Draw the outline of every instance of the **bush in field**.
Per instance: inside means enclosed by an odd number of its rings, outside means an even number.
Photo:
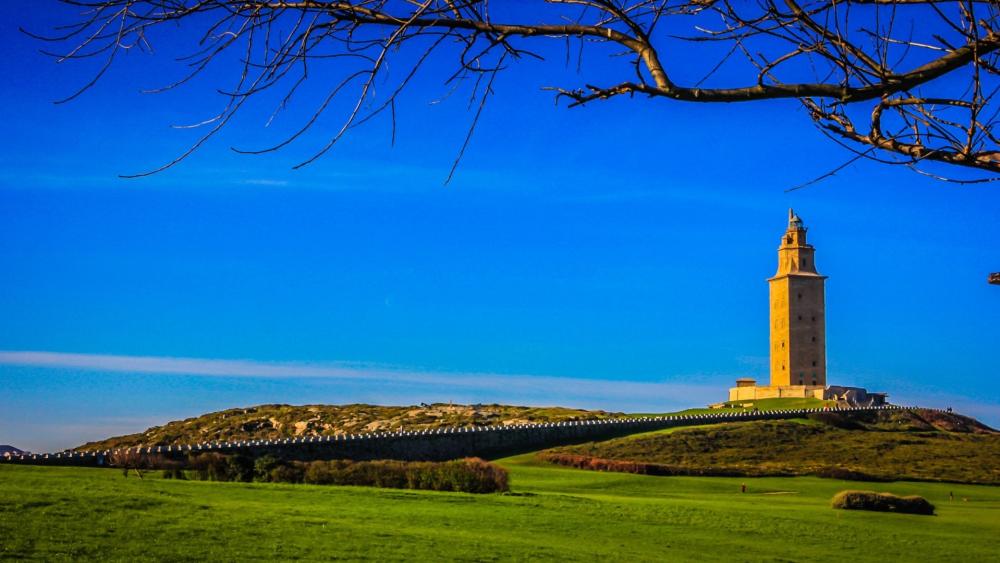
[[[302,483],[305,470],[301,463],[292,463],[290,464],[279,464],[272,468],[268,477],[269,482],[282,483]]]
[[[506,471],[500,467],[477,458],[443,462],[407,462],[387,460],[354,462],[342,460],[326,461],[316,461],[305,464],[303,478],[304,482],[311,484],[353,485],[392,488],[485,493],[509,491]]]
[[[253,481],[255,470],[255,464],[253,459],[245,456],[237,454],[238,455],[228,456],[226,462],[226,473],[230,481],[250,482]]]
[[[229,462],[227,456],[218,453],[210,452],[206,452],[198,455],[189,457],[188,464],[194,471],[194,475],[200,480],[223,481],[230,481]]]
[[[934,515],[934,506],[921,496],[908,496],[902,497],[889,493],[882,493],[871,491],[846,490],[838,493],[832,498],[832,507],[836,509],[879,511],[926,515]]]
[[[201,480],[222,481],[250,481],[284,483],[304,483],[322,485],[349,485],[477,493],[503,492],[509,490],[507,471],[502,468],[478,458],[472,458],[443,462],[407,462],[391,460],[360,461],[342,460],[304,462],[280,460],[268,454],[253,461],[243,456],[227,456],[212,452],[190,457],[187,465],[194,471],[192,476]],[[178,466],[164,469],[164,478],[185,478],[185,472]]]
[[[273,471],[281,462],[273,456],[269,455],[265,455],[256,459],[253,465],[253,480],[261,482],[269,482]]]
[[[184,472],[184,464],[178,461],[170,459],[164,459],[157,467],[163,470],[163,479],[187,479],[187,473]]]
[[[509,491],[508,474],[506,470],[499,466],[478,458],[467,458],[465,462],[468,470],[474,478],[473,482],[474,486],[467,490],[467,492],[484,492]],[[475,490],[479,486],[484,490]]]
[[[342,474],[337,464],[346,465],[347,462],[343,462],[339,461],[319,462],[315,462],[307,463],[304,473],[304,482],[309,484],[324,485],[333,485],[340,484]]]

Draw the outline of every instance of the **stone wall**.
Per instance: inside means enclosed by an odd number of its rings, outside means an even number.
[[[205,452],[216,452],[224,454],[241,454],[254,457],[270,454],[280,458],[297,460],[350,459],[444,460],[468,457],[496,458],[553,447],[606,439],[647,431],[678,427],[742,421],[790,419],[828,410],[843,412],[912,408],[916,407],[883,406],[831,409],[755,410],[688,415],[608,419],[520,425],[446,428],[418,431],[406,431],[235,442],[217,442],[172,446],[143,447],[95,452],[68,452],[5,456],[0,458],[0,463],[42,465],[85,466],[106,466],[114,454],[130,452],[181,460]]]

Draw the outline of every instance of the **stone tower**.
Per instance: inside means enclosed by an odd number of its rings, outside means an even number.
[[[826,386],[825,323],[825,308],[824,285],[826,277],[816,271],[813,246],[807,243],[807,230],[798,216],[789,208],[789,221],[778,251],[779,259],[777,274],[769,279],[770,295],[770,386]]]

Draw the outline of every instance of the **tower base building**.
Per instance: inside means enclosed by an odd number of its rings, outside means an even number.
[[[809,385],[778,385],[756,386],[756,380],[749,378],[742,378],[737,380],[737,386],[729,389],[729,401],[733,402],[780,398],[807,398],[826,399],[826,387]]]

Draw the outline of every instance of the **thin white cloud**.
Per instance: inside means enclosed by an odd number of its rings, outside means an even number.
[[[0,351],[0,365],[87,370],[91,371],[223,377],[239,377],[277,379],[315,379],[346,380],[376,384],[380,387],[393,383],[411,386],[444,387],[449,390],[484,391],[492,390],[505,397],[520,396],[549,404],[609,404],[605,408],[617,408],[612,405],[625,403],[636,406],[657,404],[667,408],[682,406],[696,406],[723,399],[726,390],[713,385],[526,375],[510,375],[490,373],[463,373],[423,371],[371,365],[339,363],[267,362],[248,360],[62,353],[43,351]]]
[[[273,187],[281,187],[288,186],[289,182],[286,180],[280,180],[261,178],[255,179],[247,179],[242,181],[241,184],[252,185],[264,186]]]
[[[343,385],[353,395],[364,391],[367,397],[377,396],[383,404],[386,399],[418,396],[430,399],[443,396],[478,401],[521,401],[533,404],[576,406],[614,410],[642,410],[653,411],[698,406],[725,399],[727,391],[724,385],[705,383],[682,383],[699,378],[675,375],[674,381],[651,381],[596,379],[539,375],[431,371],[367,364],[298,362],[269,362],[253,360],[65,353],[45,351],[0,351],[0,365],[123,373],[271,379],[306,379]],[[979,398],[933,395],[912,391],[893,395],[897,403],[936,407],[955,406],[956,410],[980,417],[993,424],[1000,420],[1000,404]]]

